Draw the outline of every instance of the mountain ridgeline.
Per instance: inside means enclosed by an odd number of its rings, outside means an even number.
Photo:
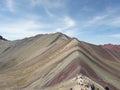
[[[108,86],[111,90],[120,90],[120,52],[118,51],[107,48],[105,46],[97,45],[90,44],[79,40],[75,38],[68,37],[68,36],[61,33],[56,33],[52,34],[42,34],[32,37],[14,41],[9,41],[0,37],[0,90],[69,90],[70,86],[68,84],[64,84],[65,83],[71,83],[71,79],[75,78],[77,74],[81,74],[81,73],[87,77],[91,80],[98,84],[102,87]],[[61,84],[62,82],[64,85],[60,86]]]

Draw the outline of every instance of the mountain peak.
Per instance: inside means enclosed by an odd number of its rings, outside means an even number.
[[[57,32],[52,34],[62,35],[67,37],[70,38],[70,37],[65,34],[60,32]]]
[[[80,87],[76,88],[75,82],[74,82],[72,78],[77,78],[77,75],[83,74],[87,78],[88,82],[90,79],[90,84],[94,84],[99,90],[105,90],[100,88],[102,88],[107,86],[112,90],[120,90],[120,86],[119,85],[120,81],[119,76],[120,78],[120,73],[117,72],[119,72],[120,64],[119,60],[120,56],[119,52],[110,51],[110,50],[94,45],[81,41],[80,41],[76,38],[72,38],[66,35],[59,32],[56,33],[46,34],[41,34],[31,37],[27,38],[17,41],[12,41],[9,43],[4,42],[2,36],[1,38],[3,42],[4,43],[0,45],[0,76],[0,88],[4,89],[8,89],[11,88],[16,90],[20,89],[21,90],[54,90],[58,89],[65,90],[70,90],[71,87],[75,90],[79,88],[80,90]],[[72,79],[72,83],[68,81]],[[107,75],[110,78],[106,78]],[[9,76],[13,76],[14,77],[9,77]],[[66,83],[68,84],[64,84],[64,82]],[[70,86],[67,85],[69,84]],[[100,85],[98,86],[95,85]]]

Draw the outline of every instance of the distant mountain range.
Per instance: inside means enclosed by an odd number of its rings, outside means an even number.
[[[103,47],[108,49],[114,51],[120,52],[120,45],[107,44],[103,45]]]
[[[114,45],[110,44],[102,45],[95,45],[81,41],[75,38],[72,38],[64,34],[57,32],[59,33],[47,34],[43,34],[37,35],[33,37],[27,38],[20,40],[11,41],[4,39],[1,35],[0,38],[0,90],[69,90],[69,88],[74,87],[73,79],[75,78],[77,74],[82,74],[89,78],[95,84],[102,88],[106,86],[107,86],[112,90],[120,90],[120,45]],[[99,89],[102,90],[104,89]]]

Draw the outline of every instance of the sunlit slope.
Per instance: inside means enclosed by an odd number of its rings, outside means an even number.
[[[112,51],[105,49],[100,46],[98,46],[78,41],[77,39],[73,39],[63,34],[59,33],[54,34],[38,35],[34,37],[23,39],[24,40],[11,41],[0,42],[0,90],[41,90],[44,88],[50,87],[54,87],[60,83],[63,82],[69,82],[70,79],[76,76],[76,74],[82,73],[97,83],[103,86],[107,86],[106,85],[115,90],[120,90],[120,85],[119,87],[120,79],[120,53],[118,52]]]

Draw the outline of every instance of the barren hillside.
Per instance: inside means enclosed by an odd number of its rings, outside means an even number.
[[[107,86],[112,90],[120,90],[120,52],[113,51],[105,48],[104,47],[95,45],[80,41],[74,38],[71,38],[61,33],[56,33],[52,34],[43,34],[32,37],[14,41],[9,41],[1,39],[0,40],[0,90],[53,90],[69,90],[70,87],[75,87],[74,85],[74,81],[72,81],[75,77],[76,75],[81,73],[87,77],[93,82],[101,86],[98,86],[103,88],[103,87]]]

